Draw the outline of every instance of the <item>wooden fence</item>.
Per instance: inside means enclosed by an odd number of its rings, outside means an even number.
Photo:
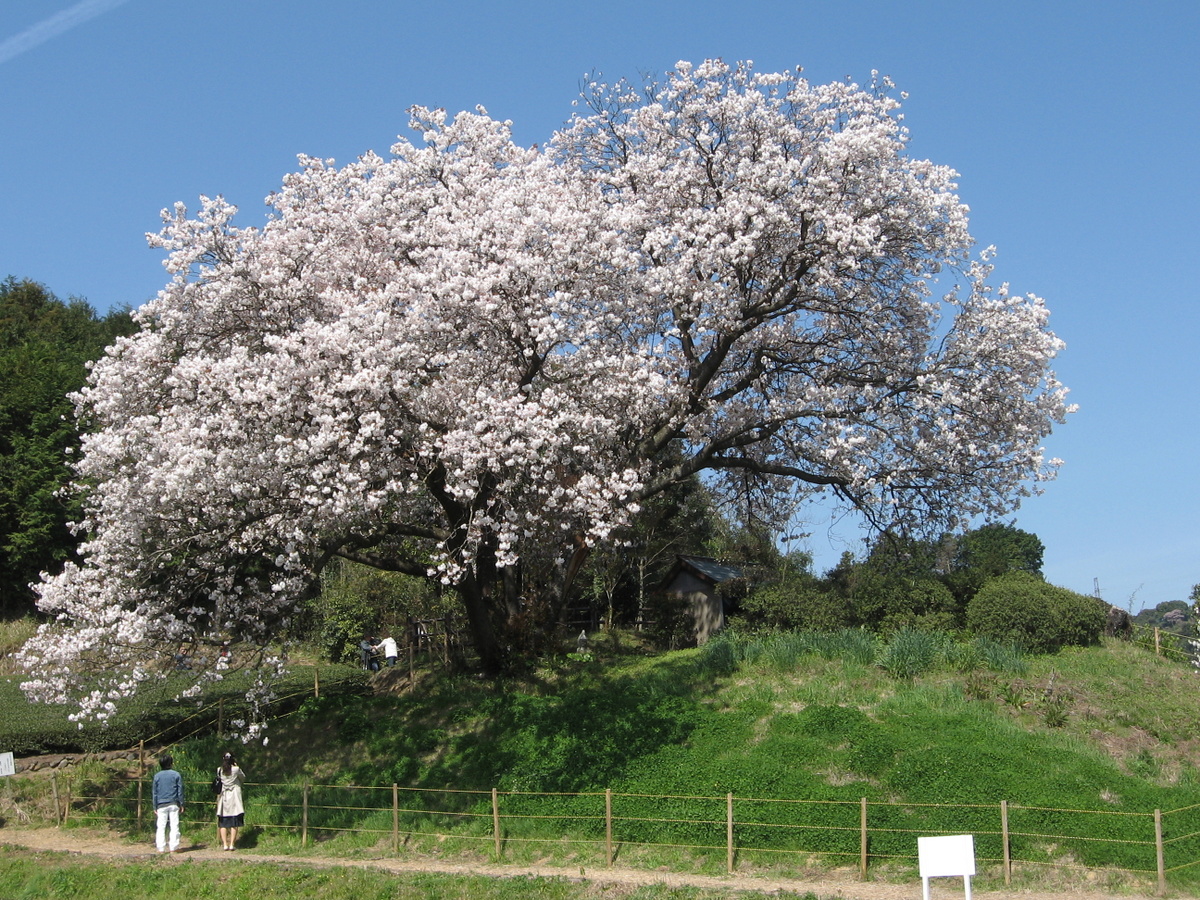
[[[490,790],[441,790],[388,786],[246,783],[248,833],[276,831],[294,835],[302,849],[319,840],[328,852],[336,852],[336,839],[346,835],[365,835],[374,847],[393,851],[458,848],[468,853],[473,846],[500,862],[528,844],[571,848],[571,863],[612,866],[620,856],[637,857],[636,848],[674,849],[689,857],[724,858],[724,870],[733,874],[741,857],[767,864],[783,858],[801,866],[816,861],[854,866],[865,880],[872,864],[917,865],[917,836],[973,833],[981,874],[988,871],[1010,885],[1014,869],[1057,868],[1087,872],[1110,867],[1154,881],[1162,894],[1170,876],[1200,866],[1200,806],[1138,812],[1054,809],[1003,802],[973,806],[899,803],[863,799],[842,801],[691,795],[651,795],[613,792],[549,793]],[[140,834],[154,827],[149,808],[149,776],[93,794],[53,776],[55,821],[85,821]],[[190,785],[185,821],[201,828],[212,820],[213,800],[201,794],[207,785]]]
[[[1152,651],[1155,655],[1194,666],[1200,665],[1198,654],[1200,643],[1197,639],[1155,626],[1135,625],[1131,628],[1131,639],[1147,649]]]

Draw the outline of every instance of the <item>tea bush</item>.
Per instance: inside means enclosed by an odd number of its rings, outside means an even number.
[[[11,751],[18,757],[51,753],[92,752],[132,748],[143,740],[165,745],[189,736],[214,731],[221,717],[226,727],[235,720],[247,720],[249,712],[244,695],[253,677],[250,672],[235,672],[210,687],[200,699],[180,699],[179,694],[192,680],[173,673],[146,683],[136,696],[121,703],[116,714],[105,724],[69,722],[69,717],[71,706],[29,703],[20,687],[21,677],[0,678],[0,708],[5,709],[0,731],[0,749]],[[302,666],[273,685],[277,698],[271,711],[276,716],[299,708],[313,693],[313,670]],[[364,692],[366,685],[366,673],[347,666],[325,666],[320,687],[329,702]]]

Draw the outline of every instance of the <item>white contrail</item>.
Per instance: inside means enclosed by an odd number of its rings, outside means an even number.
[[[17,35],[0,42],[0,65],[94,17],[124,4],[127,0],[82,0],[73,6],[54,15],[30,27]]]

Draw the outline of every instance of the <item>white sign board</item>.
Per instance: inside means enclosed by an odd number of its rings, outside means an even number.
[[[15,766],[14,757],[12,752],[0,753],[0,777],[5,776],[10,776],[15,774]]]
[[[976,868],[973,835],[956,835],[952,836],[924,837],[918,838],[919,871],[923,882],[923,892],[925,900],[929,900],[929,877],[964,877],[964,883],[966,900],[971,898],[970,877],[976,874]]]

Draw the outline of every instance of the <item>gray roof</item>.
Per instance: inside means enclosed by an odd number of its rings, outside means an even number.
[[[715,584],[742,577],[742,570],[734,566],[721,563],[712,558],[680,555],[678,559],[682,565]]]

